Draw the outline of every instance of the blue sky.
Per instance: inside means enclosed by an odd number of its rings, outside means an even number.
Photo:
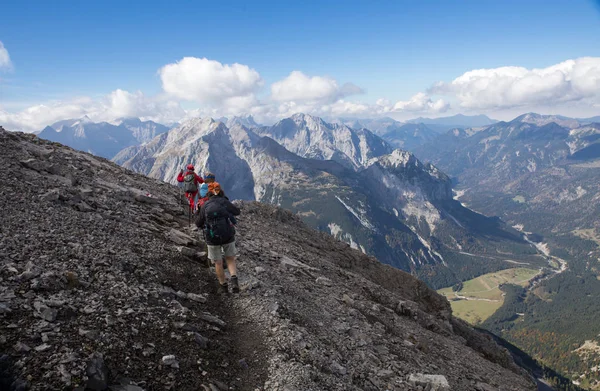
[[[176,63],[185,57],[205,58],[224,64],[239,63],[257,71],[262,81],[253,93],[262,103],[269,98],[271,84],[286,78],[293,71],[300,71],[309,77],[320,76],[335,80],[340,86],[349,82],[361,88],[365,93],[344,99],[373,105],[379,98],[407,102],[416,94],[427,91],[436,81],[450,82],[471,69],[506,67],[545,68],[570,59],[600,56],[600,7],[597,2],[584,0],[558,1],[446,1],[317,1],[312,2],[254,1],[205,2],[197,1],[64,1],[22,1],[3,4],[0,39],[10,56],[11,68],[0,73],[0,110],[12,112],[49,101],[65,101],[83,96],[98,99],[118,89],[131,92],[140,91],[147,97],[155,97],[164,93],[158,70],[165,65]],[[215,102],[179,99],[185,110],[206,105],[218,106]],[[450,103],[450,112],[466,110]]]

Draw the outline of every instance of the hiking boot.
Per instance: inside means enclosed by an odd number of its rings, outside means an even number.
[[[223,283],[225,284],[219,284],[217,291],[218,294],[227,294],[228,292],[228,283]]]
[[[240,291],[238,280],[237,276],[232,276],[230,280],[232,287],[232,292],[235,293],[239,293]]]

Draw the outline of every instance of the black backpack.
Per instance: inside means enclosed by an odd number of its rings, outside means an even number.
[[[188,173],[184,178],[184,191],[188,193],[193,193],[198,191],[195,179],[195,175],[192,173]]]
[[[211,197],[204,205],[205,211],[205,232],[207,241],[213,244],[226,244],[235,236],[235,229],[230,219],[230,216],[224,204],[226,200],[215,197]]]

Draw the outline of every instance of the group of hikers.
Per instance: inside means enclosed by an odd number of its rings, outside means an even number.
[[[229,201],[213,173],[207,172],[202,179],[195,171],[195,167],[188,163],[185,173],[182,169],[177,177],[177,181],[183,184],[185,195],[189,202],[191,210],[196,214],[195,222],[196,226],[203,231],[208,250],[208,257],[215,266],[215,271],[219,282],[218,293],[229,293],[229,285],[226,279],[223,261],[225,259],[230,276],[231,289],[233,293],[239,293],[236,259],[235,232],[236,216],[240,214],[240,210]]]

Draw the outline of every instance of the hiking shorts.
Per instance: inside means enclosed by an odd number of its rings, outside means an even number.
[[[222,245],[208,245],[208,258],[212,261],[218,261],[223,259],[223,257],[229,257],[236,256],[237,252],[235,244],[235,241],[230,243]]]

